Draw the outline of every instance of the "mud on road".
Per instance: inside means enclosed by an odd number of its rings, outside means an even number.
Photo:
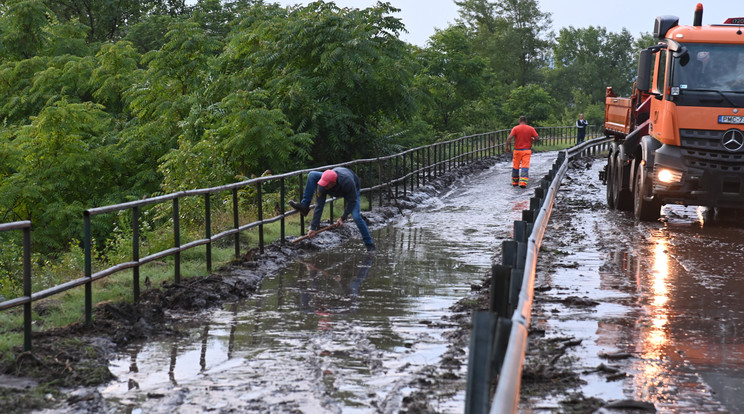
[[[740,298],[744,289],[739,281],[744,265],[731,254],[742,250],[741,242],[744,232],[741,217],[729,212],[713,212],[701,207],[663,206],[661,220],[654,222],[637,222],[630,213],[607,209],[604,187],[597,177],[606,160],[586,158],[574,161],[561,186],[540,251],[535,286],[535,298],[523,379],[520,411],[526,413],[612,413],[645,412],[683,413],[743,412],[742,391],[744,387],[743,339],[737,331],[744,319]]]
[[[197,313],[251,296],[263,279],[278,272],[310,251],[321,251],[342,244],[357,234],[353,223],[346,223],[343,228],[297,244],[276,242],[267,246],[262,254],[254,249],[247,252],[239,259],[208,276],[185,279],[178,283],[166,282],[162,286],[149,288],[142,293],[140,303],[112,302],[95,304],[93,324],[89,327],[77,324],[62,328],[33,334],[33,352],[23,352],[20,346],[16,348],[13,355],[5,355],[0,370],[0,412],[26,412],[54,407],[54,412],[94,412],[106,409],[96,386],[114,379],[107,366],[115,351],[135,341],[145,341],[164,336],[177,336],[185,334],[179,327],[180,315]],[[447,336],[451,344],[437,367],[421,373],[413,392],[402,402],[399,410],[405,412],[432,412],[430,401],[433,395],[452,393],[452,381],[462,382],[459,373],[467,347],[470,321],[469,316],[473,307],[484,306],[477,297],[469,297],[453,308],[447,324],[456,327]],[[435,196],[461,178],[486,169],[506,160],[504,156],[474,162],[438,177],[407,196],[363,214],[371,229],[380,227],[402,213],[413,209],[424,200]],[[33,305],[43,313],[44,302]],[[156,399],[163,396],[151,395]]]
[[[674,300],[653,277],[663,273],[666,256],[697,272],[698,290],[712,288],[713,293],[736,289],[718,276],[719,270],[706,270],[701,264],[681,256],[683,248],[706,249],[688,245],[669,236],[687,231],[690,239],[703,239],[703,243],[718,246],[725,242],[700,230],[696,209],[664,208],[662,222],[638,224],[628,214],[606,209],[603,187],[597,178],[604,160],[588,158],[574,161],[560,189],[539,254],[534,306],[523,374],[520,413],[736,412],[737,403],[732,395],[740,394],[744,368],[731,374],[714,367],[711,374],[699,370],[700,350],[707,346],[718,350],[722,345],[692,340],[692,347],[686,345],[686,338],[675,338],[674,315],[665,310]],[[310,249],[324,250],[345,242],[355,233],[349,222],[341,231],[302,246],[276,243],[267,247],[264,255],[252,251],[209,277],[195,278],[145,291],[141,304],[105,303],[96,305],[93,327],[77,325],[33,335],[34,353],[25,353],[17,349],[9,364],[1,366],[0,412],[25,412],[52,406],[68,412],[94,412],[104,406],[95,386],[112,380],[107,365],[113,352],[131,342],[166,335],[183,335],[175,322],[179,313],[197,312],[250,296],[265,277],[279,271]],[[441,360],[419,373],[412,390],[395,412],[438,412],[432,401],[463,385],[462,365],[467,359],[471,311],[487,309],[490,279],[486,272],[480,282],[472,284],[472,292],[452,307],[446,324],[453,327],[446,335],[449,345]],[[461,177],[506,161],[505,157],[475,163],[441,177],[407,198],[364,214],[374,229],[440,192]],[[701,318],[720,322],[719,332],[731,332],[722,343],[731,343],[734,348],[724,348],[728,368],[733,369],[743,361],[735,328],[743,318],[733,303],[723,295],[711,299],[727,312]],[[684,317],[699,325],[700,315],[688,312]],[[741,240],[741,227],[732,231],[731,240]],[[742,273],[737,264],[731,264],[727,274]],[[695,327],[687,327],[682,335],[694,333]],[[714,235],[723,232],[722,227],[713,228]],[[500,260],[498,249],[493,258]]]

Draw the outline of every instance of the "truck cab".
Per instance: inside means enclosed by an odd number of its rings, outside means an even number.
[[[702,4],[697,5],[693,26],[682,26],[676,16],[660,16],[655,20],[654,35],[659,43],[642,51],[639,60],[639,71],[631,98],[617,98],[608,87],[606,102],[605,133],[615,138],[603,177],[608,186],[608,205],[621,210],[633,210],[637,218],[644,220],[657,220],[662,205],[671,203],[729,208],[744,208],[744,38],[742,18],[728,19],[724,24],[702,25]]]

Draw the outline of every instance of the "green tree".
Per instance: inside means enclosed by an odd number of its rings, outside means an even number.
[[[160,158],[178,146],[178,138],[183,132],[182,122],[204,103],[204,88],[211,76],[208,62],[220,52],[222,44],[220,40],[210,35],[196,23],[192,21],[176,21],[170,28],[166,36],[166,43],[160,50],[148,52],[143,58],[142,64],[148,68],[134,75],[137,81],[123,94],[133,117],[122,132],[122,139],[120,143],[123,152],[127,153],[127,168],[130,172],[132,188],[138,189],[145,194],[158,191],[162,178],[157,172]],[[186,133],[195,133],[187,130]]]
[[[91,74],[90,81],[93,97],[99,103],[104,104],[108,112],[115,114],[120,114],[126,109],[123,96],[125,92],[136,80],[138,65],[141,55],[137,53],[131,43],[123,41],[103,44],[100,50],[95,57],[95,67]]]
[[[619,33],[608,32],[605,28],[589,26],[588,28],[576,28],[570,27],[561,29],[553,50],[555,69],[550,77],[553,95],[560,101],[570,105],[574,104],[575,90],[588,97],[590,103],[604,102],[606,86],[612,86],[617,93],[630,94],[635,79],[637,54],[633,46],[635,40],[625,28]]]
[[[7,9],[0,20],[0,55],[3,59],[16,60],[27,59],[37,55],[49,39],[49,34],[46,30],[50,24],[47,18],[50,11],[41,0],[10,0],[7,5]]]
[[[553,116],[556,106],[556,101],[552,98],[548,92],[538,85],[534,84],[530,84],[523,87],[521,86],[511,91],[506,100],[504,106],[505,114],[507,119],[503,121],[507,124],[510,119],[514,125],[520,116],[526,116],[531,125],[536,126],[547,120]]]
[[[88,27],[87,38],[88,42],[101,42],[122,39],[126,34],[127,27],[133,25],[150,14],[167,14],[180,15],[186,13],[188,9],[184,0],[74,0],[44,0],[45,4],[64,22],[77,21]]]
[[[427,110],[424,114],[425,119],[438,130],[444,132],[459,132],[483,114],[475,114],[472,109],[482,94],[487,80],[486,71],[489,62],[474,52],[474,43],[465,25],[455,25],[443,30],[439,30],[430,38],[428,48],[420,53],[420,60],[424,62],[426,74],[419,78],[420,87],[424,89],[428,98]]]
[[[12,220],[30,220],[35,223],[34,240],[44,251],[57,251],[67,246],[70,240],[81,239],[82,213],[89,203],[95,205],[103,201],[100,195],[107,193],[112,181],[110,172],[107,167],[113,154],[108,146],[107,136],[109,117],[100,106],[88,103],[72,103],[62,100],[43,109],[31,124],[20,129],[13,146],[24,154],[14,173],[0,181],[0,197],[6,210],[5,218]]]
[[[324,164],[374,154],[381,126],[391,119],[408,119],[413,112],[411,59],[406,46],[397,36],[404,29],[400,20],[389,16],[396,10],[386,2],[367,9],[339,8],[333,3],[320,1],[287,10],[270,6],[255,8],[243,19],[227,47],[226,67],[251,84],[243,86],[247,89],[265,89],[272,100],[271,107],[280,109],[287,117],[296,133],[309,133],[313,141],[311,156],[315,162]]]
[[[463,0],[454,2],[460,7],[460,20],[476,32],[475,43],[480,54],[489,59],[492,71],[502,82],[518,86],[522,86],[539,80],[540,69],[547,64],[546,56],[549,49],[551,33],[550,28],[551,22],[550,13],[542,12],[539,8],[536,0],[504,0],[497,2],[490,2],[486,0]]]

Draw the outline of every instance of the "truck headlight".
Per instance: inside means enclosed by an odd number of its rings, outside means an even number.
[[[682,177],[682,173],[677,171],[663,168],[658,171],[657,177],[660,182],[669,184],[672,183],[677,183],[681,181]]]

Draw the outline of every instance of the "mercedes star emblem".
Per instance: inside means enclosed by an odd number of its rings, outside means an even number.
[[[744,147],[744,133],[737,129],[731,129],[723,133],[721,140],[721,142],[724,148],[730,152],[734,152],[738,151]]]

